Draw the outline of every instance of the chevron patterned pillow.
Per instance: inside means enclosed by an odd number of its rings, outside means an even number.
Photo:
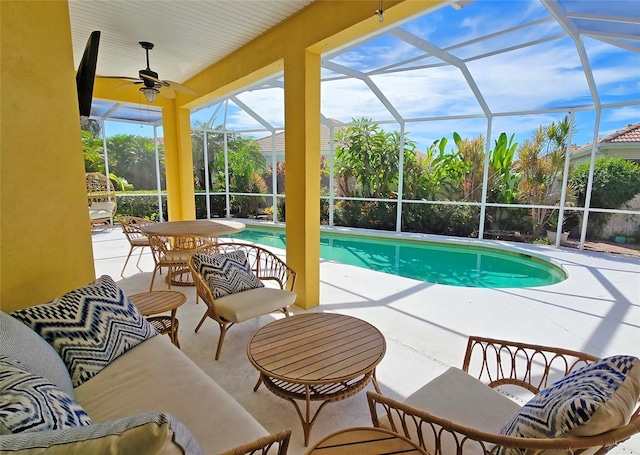
[[[104,275],[85,286],[71,291],[66,294],[47,303],[16,311],[10,314],[23,322],[53,346],[60,356],[68,369],[74,387],[78,386],[94,376],[116,358],[145,340],[158,334],[116,284],[111,277]]]
[[[16,360],[8,356],[0,356],[0,434],[11,433],[31,432],[72,428],[92,424],[91,420],[82,407],[63,391],[49,381],[27,369]]]
[[[499,434],[518,437],[545,438],[597,435],[624,425],[628,422],[640,395],[640,359],[626,355],[617,355],[599,360],[571,373],[547,388],[541,391],[519,410],[500,430]]]
[[[211,255],[200,253],[194,254],[194,265],[210,288],[214,298],[220,298],[232,294],[258,288],[265,286],[251,270],[250,265],[243,251],[236,251],[215,255]]]

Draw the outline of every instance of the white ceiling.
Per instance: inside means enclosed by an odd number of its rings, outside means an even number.
[[[126,1],[104,0],[95,1],[79,0],[69,0],[69,7],[75,68],[77,68],[92,30],[100,30],[101,34],[96,72],[98,76],[138,77],[138,71],[146,67],[145,50],[139,45],[140,41],[152,42],[155,46],[149,56],[151,69],[159,74],[159,78],[181,83],[188,79],[312,3],[313,0],[192,0],[181,1],[171,0],[132,0]]]

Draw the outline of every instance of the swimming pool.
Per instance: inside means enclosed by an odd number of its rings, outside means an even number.
[[[428,282],[453,286],[495,288],[516,288],[544,286],[557,283],[566,279],[566,274],[558,267],[551,263],[529,255],[492,248],[449,244],[411,240],[383,238],[344,234],[322,231],[320,239],[320,258]],[[241,232],[230,236],[235,239],[248,241],[282,249],[286,247],[285,230],[275,228],[258,228],[251,226]]]

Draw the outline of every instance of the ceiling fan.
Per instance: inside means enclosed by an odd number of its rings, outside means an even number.
[[[141,85],[138,91],[142,92],[149,103],[154,103],[158,94],[167,98],[175,98],[177,91],[197,96],[197,92],[188,87],[172,81],[159,79],[158,74],[150,69],[149,58],[149,50],[154,49],[154,44],[149,42],[142,41],[138,43],[146,50],[146,69],[139,70],[139,78],[119,78],[122,79],[131,79],[127,83],[117,86],[116,89],[121,89],[133,86]]]

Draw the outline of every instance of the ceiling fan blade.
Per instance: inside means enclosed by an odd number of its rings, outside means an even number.
[[[140,75],[142,78],[153,81],[153,82],[162,86],[168,87],[169,83],[168,85],[166,82],[159,79],[148,74],[145,74],[141,72]]]
[[[164,87],[169,87],[174,90],[193,95],[197,95],[197,92],[188,87],[173,81],[165,80],[161,80],[152,76],[141,73],[141,76],[146,79],[148,79]]]
[[[177,96],[175,92],[172,88],[163,86],[159,88],[160,95],[164,97],[169,99],[173,99]]]
[[[193,95],[198,95],[198,93],[194,90],[186,86],[173,81],[167,81],[162,81],[167,84],[168,84],[169,87],[177,91],[188,94]]]
[[[138,78],[122,76],[99,76],[100,78],[107,79],[117,79],[131,81],[136,81],[140,79]]]
[[[143,83],[143,81],[134,79],[131,79],[131,80],[119,85],[114,88],[116,90],[120,90],[132,87]]]

